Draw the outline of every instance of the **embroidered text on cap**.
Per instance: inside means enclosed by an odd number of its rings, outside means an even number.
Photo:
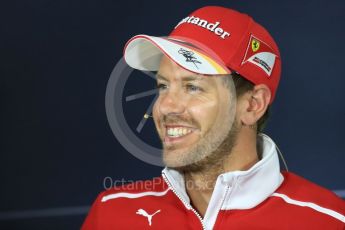
[[[189,16],[191,17],[187,17],[180,21],[175,27],[175,29],[180,25],[184,23],[191,23],[209,30],[210,31],[224,39],[230,35],[230,33],[226,31],[225,31],[220,27],[220,22],[210,23],[206,20],[198,18],[199,17]]]

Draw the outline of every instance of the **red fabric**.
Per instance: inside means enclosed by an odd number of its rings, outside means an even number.
[[[118,187],[104,192],[99,195],[92,207],[81,230],[134,229],[203,229],[200,221],[193,211],[186,209],[184,205],[174,193],[170,190],[164,196],[146,196],[134,199],[124,198],[111,199],[105,202],[100,201],[105,196],[122,192],[131,193],[136,193],[150,191],[160,192],[165,191],[168,187],[162,178],[156,178],[153,186],[144,187],[133,184],[120,188]],[[345,230],[345,223],[331,216],[317,211],[308,207],[303,207],[287,203],[282,198],[271,196],[259,205],[251,209],[245,210],[223,210],[219,212],[214,228],[215,229],[251,230],[256,229],[309,229],[317,230],[334,229]],[[284,183],[277,189],[276,193],[284,194],[295,200],[306,202],[311,202],[325,208],[331,209],[345,216],[345,202],[329,191],[302,178],[294,174],[284,172]],[[149,226],[147,217],[136,214],[138,209],[143,209],[150,214],[159,210],[161,211],[152,217],[152,226]]]

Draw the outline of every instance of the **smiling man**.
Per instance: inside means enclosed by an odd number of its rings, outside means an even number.
[[[214,154],[228,135],[236,132],[235,126],[231,130],[232,120],[232,110],[230,92],[224,85],[222,77],[218,76],[205,76],[194,74],[180,67],[172,61],[163,56],[157,78],[157,82],[159,90],[159,96],[154,106],[153,115],[158,132],[162,140],[164,149],[163,154],[163,161],[167,166],[176,168],[177,167],[181,168],[187,166],[191,171],[191,166],[200,171],[201,164],[210,153]],[[231,143],[235,139],[231,136],[227,141]],[[232,150],[226,147],[226,153]]]
[[[278,86],[281,69],[281,61],[278,47],[269,33],[249,16],[227,8],[211,6],[199,9],[180,21],[168,37],[156,37],[144,35],[135,36],[126,44],[124,56],[129,65],[139,70],[156,71],[159,96],[153,108],[153,118],[163,146],[163,161],[166,166],[161,176],[150,181],[138,182],[106,191],[100,194],[92,207],[83,227],[85,229],[345,229],[345,202],[329,191],[292,173],[280,170],[277,148],[272,139],[261,133],[265,123]]]

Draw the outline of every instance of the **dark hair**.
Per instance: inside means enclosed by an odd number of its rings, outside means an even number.
[[[249,91],[253,90],[254,86],[254,84],[243,77],[239,74],[234,72],[232,74],[227,77],[224,78],[224,81],[226,85],[229,85],[230,78],[232,78],[236,90],[236,94],[237,98],[241,97],[244,94]],[[263,116],[257,121],[257,133],[262,132],[264,129],[267,123],[267,121],[270,115],[270,105],[269,105]]]

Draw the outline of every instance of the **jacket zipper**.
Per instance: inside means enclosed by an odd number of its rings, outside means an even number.
[[[216,223],[219,215],[219,213],[222,207],[224,202],[228,195],[229,189],[230,191],[230,186],[227,186],[223,199],[221,200],[219,208],[217,210],[216,220],[214,224],[213,229],[217,229],[214,227],[216,227]]]
[[[177,197],[181,200],[183,204],[191,210],[192,210],[199,220],[202,226],[202,229],[205,230],[206,230],[206,229],[203,222],[202,218],[198,212],[188,203],[181,197],[171,185],[166,176],[163,172],[162,174],[163,178],[166,183],[167,183],[169,187]]]

